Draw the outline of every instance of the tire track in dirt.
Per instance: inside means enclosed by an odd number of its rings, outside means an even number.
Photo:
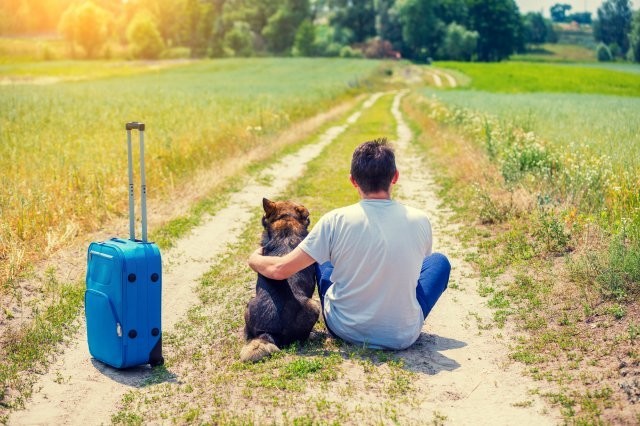
[[[561,423],[561,416],[535,393],[542,384],[522,375],[522,367],[509,359],[505,340],[500,334],[508,334],[509,330],[484,329],[486,324],[491,324],[491,313],[484,300],[476,291],[477,281],[471,268],[463,259],[463,246],[454,237],[457,227],[449,218],[450,213],[442,207],[436,192],[436,185],[420,154],[411,146],[412,134],[400,111],[401,98],[407,92],[402,92],[395,96],[392,113],[396,120],[398,138],[395,142],[400,179],[394,190],[395,198],[427,212],[432,223],[434,238],[434,251],[446,253],[452,264],[450,287],[443,295],[426,321],[419,339],[412,347],[399,353],[408,369],[416,372],[418,393],[424,397],[415,408],[417,423],[435,413],[446,417],[448,423],[459,425],[540,425]]]
[[[200,277],[208,271],[229,245],[234,244],[249,221],[263,196],[276,198],[295,179],[303,173],[307,163],[314,158],[339,135],[358,120],[363,110],[370,108],[382,94],[378,93],[370,96],[358,111],[352,114],[343,125],[331,127],[314,143],[305,146],[293,154],[287,155],[268,168],[241,190],[231,196],[227,206],[216,214],[203,219],[203,224],[192,230],[189,235],[176,243],[176,247],[163,253],[163,330],[172,330],[176,324],[198,300],[196,290]],[[147,366],[121,370],[114,369],[91,358],[87,348],[84,318],[80,318],[81,330],[72,340],[66,350],[50,367],[34,387],[34,394],[24,410],[13,412],[9,418],[9,425],[87,425],[109,423],[122,397],[128,390],[139,387],[151,377],[152,370]]]

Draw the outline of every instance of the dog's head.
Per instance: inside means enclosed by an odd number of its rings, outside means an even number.
[[[263,228],[271,234],[284,234],[293,233],[299,235],[305,234],[310,223],[309,216],[309,211],[302,205],[289,201],[273,201],[263,198],[263,206],[265,213],[262,219]]]

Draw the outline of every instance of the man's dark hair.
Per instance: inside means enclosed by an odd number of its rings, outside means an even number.
[[[381,191],[388,191],[396,171],[395,156],[393,149],[388,144],[386,138],[380,138],[372,141],[364,142],[356,148],[353,154],[350,171],[351,175],[361,189],[366,194]]]

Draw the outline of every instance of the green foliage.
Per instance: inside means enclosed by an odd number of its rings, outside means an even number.
[[[262,31],[262,34],[266,40],[268,46],[271,51],[277,54],[288,54],[293,46],[296,32],[300,25],[308,15],[309,11],[309,0],[284,0],[276,12],[268,19],[267,24]]]
[[[555,22],[567,22],[567,12],[573,7],[569,4],[557,3],[550,7],[550,11],[551,19]]]
[[[444,24],[437,16],[434,2],[427,0],[407,0],[398,4],[398,19],[402,26],[402,34],[404,43],[412,58],[423,62],[435,56],[440,42],[443,36],[445,28]]]
[[[479,34],[475,31],[469,31],[463,26],[453,22],[447,26],[443,42],[438,57],[445,59],[459,61],[470,61],[474,57],[477,47]]]
[[[530,44],[541,44],[547,42],[548,38],[548,25],[541,13],[529,12],[524,17],[524,42]]]
[[[129,43],[131,53],[134,58],[145,59],[157,59],[162,53],[164,49],[164,44],[157,26],[151,15],[144,13],[139,13],[133,19],[127,29],[127,39]]]
[[[338,55],[342,58],[364,58],[363,53],[359,50],[352,48],[349,46],[343,46],[340,50]]]
[[[631,5],[629,0],[605,0],[602,5],[597,11],[598,18],[593,27],[594,36],[597,41],[600,41],[609,46],[613,44],[617,45],[622,55],[625,56],[629,48],[629,39],[628,35],[631,28],[632,14]]]
[[[524,137],[517,139],[515,142],[502,147],[502,152],[499,158],[502,174],[508,184],[519,182],[526,174],[532,174],[539,178],[546,179],[553,178],[554,174],[560,166],[559,162],[547,148],[534,140],[532,134],[525,134]]]
[[[225,56],[249,57],[254,55],[253,40],[253,36],[248,23],[240,21],[233,23],[233,28],[225,34],[224,40]]]
[[[539,215],[539,223],[533,234],[542,245],[543,249],[546,253],[557,254],[563,254],[568,251],[571,235],[570,233],[566,231],[564,222],[555,214],[553,212],[542,210]]]
[[[68,40],[72,47],[78,45],[83,48],[86,57],[91,58],[95,57],[101,49],[109,36],[109,31],[113,17],[110,12],[96,5],[90,0],[77,5],[73,4],[63,13],[58,29],[62,35]]]
[[[329,19],[329,23],[338,30],[343,29],[349,29],[351,36],[348,43],[361,43],[366,41],[367,39],[376,35],[376,6],[374,0],[362,0],[358,1],[344,0],[330,0],[329,3],[332,11]]]
[[[638,10],[634,13],[631,26],[631,30],[629,34],[630,48],[628,53],[629,59],[635,62],[640,62],[640,10]]]
[[[293,52],[292,52],[294,56],[314,56],[316,52],[315,43],[315,29],[313,25],[309,20],[304,20],[296,32],[294,41]]]
[[[478,60],[483,61],[500,61],[507,58],[517,49],[519,41],[518,37],[523,31],[518,8],[514,0],[468,0],[470,23],[469,27],[479,33],[478,45]]]

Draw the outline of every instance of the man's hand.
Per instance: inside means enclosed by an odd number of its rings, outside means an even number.
[[[248,260],[248,265],[255,271],[268,278],[276,280],[283,280],[288,278],[292,275],[315,262],[313,258],[299,248],[295,248],[293,251],[282,257],[272,256],[262,256],[262,246],[251,254]]]

